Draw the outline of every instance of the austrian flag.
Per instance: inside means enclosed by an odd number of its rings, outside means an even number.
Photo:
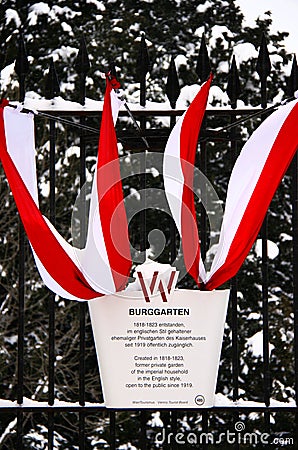
[[[257,236],[272,198],[290,163],[298,147],[298,134],[297,130],[298,116],[298,99],[280,107],[261,124],[245,144],[238,158],[232,171],[229,183],[219,242],[210,272],[206,274],[200,253],[199,234],[196,219],[193,191],[192,193],[194,161],[200,127],[206,106],[211,79],[211,77],[202,87],[186,112],[173,128],[166,147],[164,158],[164,175],[165,189],[171,212],[181,236],[186,269],[199,286],[207,290],[213,290],[225,283],[237,273],[250,250]]]
[[[0,157],[22,221],[33,251],[35,261],[43,281],[50,290],[66,299],[88,300],[116,292],[123,289],[127,282],[131,267],[130,250],[127,221],[124,207],[116,137],[113,119],[117,117],[120,104],[107,78],[107,85],[102,116],[102,122],[98,148],[99,152],[96,171],[93,183],[86,245],[84,249],[77,249],[68,244],[48,220],[39,210],[35,160],[34,119],[33,114],[25,114],[2,103],[0,110]]]
[[[298,134],[297,130],[298,118],[298,99],[280,107],[265,120],[255,131],[243,147],[232,171],[228,187],[225,210],[220,235],[219,243],[215,257],[206,281],[206,289],[211,290],[223,284],[237,273],[256,239],[268,208],[277,188],[283,177],[298,147]]]

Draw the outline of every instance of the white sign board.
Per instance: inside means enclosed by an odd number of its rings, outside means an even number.
[[[166,299],[160,294],[153,295],[146,303],[143,293],[139,291],[123,294],[106,296],[89,302],[91,318],[98,359],[105,402],[106,406],[112,408],[179,408],[212,407],[214,403],[214,398],[218,368],[229,295],[228,290],[206,292],[191,290],[176,290]]]

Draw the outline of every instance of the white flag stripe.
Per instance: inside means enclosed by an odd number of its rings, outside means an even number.
[[[184,183],[184,177],[181,165],[180,152],[180,136],[183,120],[185,113],[177,122],[170,135],[165,148],[163,168],[164,186],[168,203],[172,213],[172,215],[180,235],[182,234],[181,225],[182,198]]]
[[[98,207],[97,180],[97,175],[95,171],[92,186],[92,190],[90,204],[88,228],[86,244],[85,248],[81,250],[76,249],[76,253],[84,274],[93,288],[95,289],[99,289],[104,293],[110,294],[116,290],[111,271],[103,234]]]
[[[8,152],[22,178],[34,201],[38,206],[38,197],[36,173],[35,154],[34,120],[33,114],[24,114],[12,108],[6,107],[4,109],[3,116],[5,128],[6,144]]]

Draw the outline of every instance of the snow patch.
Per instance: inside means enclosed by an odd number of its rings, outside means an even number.
[[[94,0],[87,0],[87,5],[88,3],[90,4],[94,4],[99,11],[105,11],[106,9],[103,2],[102,1]]]
[[[273,242],[269,240],[267,240],[267,248],[268,258],[271,259],[275,259],[279,254],[279,249],[277,245]],[[256,243],[255,244],[255,252],[258,257],[262,257],[262,239],[257,239]]]
[[[212,3],[208,0],[203,4],[202,5],[198,5],[196,9],[198,13],[204,13],[208,8],[212,7]]]
[[[39,14],[40,15],[49,15],[50,11],[50,8],[47,3],[41,2],[40,2],[33,5],[29,8],[28,21],[28,25],[31,26],[35,26],[37,23]]]
[[[14,9],[8,8],[5,13],[6,25],[7,25],[12,21],[14,21],[17,29],[18,28],[21,26],[21,21],[18,13]]]
[[[229,47],[229,42],[227,41],[227,37],[233,39],[234,35],[226,26],[222,26],[216,25],[212,27],[211,32],[211,37],[209,40],[209,46],[213,47],[214,49],[217,45],[217,40],[222,40],[221,44],[223,45],[224,49],[228,49]]]
[[[234,53],[236,59],[239,64],[241,64],[248,61],[249,59],[256,58],[258,57],[258,53],[256,49],[253,44],[249,43],[242,43],[235,45],[233,48],[233,55]]]
[[[257,357],[262,357],[263,355],[263,331],[260,331],[251,337],[247,339],[247,344],[246,344],[251,351],[254,356]],[[271,351],[275,348],[273,345],[269,343],[269,357],[271,353]]]
[[[280,237],[281,242],[292,241],[293,239],[293,237],[286,233],[281,233],[279,237]]]

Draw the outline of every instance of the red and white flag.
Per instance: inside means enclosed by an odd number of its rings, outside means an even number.
[[[182,243],[185,265],[187,270],[199,286],[200,284],[199,278],[205,280],[205,270],[204,265],[201,259],[200,251],[199,236],[194,202],[193,185],[194,166],[198,143],[198,138],[207,103],[209,91],[212,79],[212,74],[209,79],[202,85],[198,93],[183,116],[178,121],[172,131],[167,142],[164,155],[163,168],[164,185],[166,195],[172,215],[179,233],[182,239]]]
[[[244,146],[233,168],[228,187],[225,209],[218,247],[209,273],[207,277],[206,290],[213,290],[231,278],[237,273],[250,250],[257,236],[273,196],[289,165],[298,147],[298,134],[297,130],[298,118],[298,101],[294,100],[283,106],[269,116],[257,129],[251,136]]]
[[[195,155],[197,147],[197,139],[206,106],[211,77],[202,87],[186,112],[178,122],[171,133],[166,146],[163,166],[165,189],[171,212],[182,240],[182,244],[186,268],[199,286],[210,291],[220,286],[231,278],[237,273],[250,250],[257,236],[272,198],[298,147],[298,135],[297,131],[298,115],[298,100],[293,101],[281,107],[267,118],[252,135],[243,148],[231,174],[228,189],[225,209],[219,242],[210,271],[207,275],[200,254],[199,236],[196,218],[193,190],[193,175]]]
[[[33,114],[24,114],[3,104],[0,110],[0,157],[33,252],[38,269],[46,286],[55,293],[67,299],[88,300],[124,289],[130,272],[131,262],[127,222],[124,206],[116,137],[113,120],[117,116],[120,105],[108,79],[102,116],[102,123],[99,142],[99,152],[97,166],[92,189],[87,241],[84,250],[77,249],[68,244],[49,221],[39,211],[35,161],[34,118]],[[112,112],[112,102],[116,107]]]

